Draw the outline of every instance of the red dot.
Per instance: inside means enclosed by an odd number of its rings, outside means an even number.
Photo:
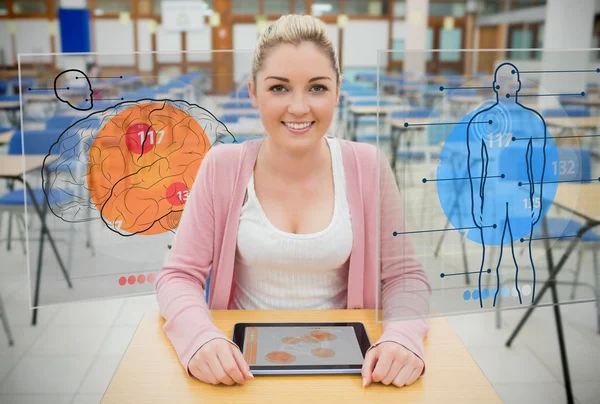
[[[119,285],[123,286],[127,283],[127,279],[124,276],[119,278]]]
[[[147,281],[151,283],[153,283],[155,280],[155,275],[151,273],[147,277]]]
[[[180,206],[186,203],[189,194],[189,190],[185,183],[179,182],[175,182],[170,185],[167,189],[166,194],[167,201],[174,206]]]
[[[126,145],[130,152],[138,154],[144,154],[153,149],[156,141],[156,134],[153,128],[149,125],[145,123],[138,123],[130,126],[129,127],[126,132]],[[142,152],[142,145],[143,147],[143,153]]]
[[[146,279],[145,275],[142,274],[138,276],[137,280],[139,284],[143,284],[144,283]]]
[[[131,285],[135,284],[136,280],[136,277],[132,275],[133,276],[129,276],[128,281],[129,284]]]

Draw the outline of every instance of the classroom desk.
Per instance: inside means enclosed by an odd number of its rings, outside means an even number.
[[[446,320],[442,318],[430,319],[430,331],[425,341],[427,373],[411,386],[401,388],[375,383],[363,389],[360,375],[287,375],[269,376],[261,375],[241,386],[213,386],[188,377],[163,330],[164,321],[158,312],[150,312],[144,316],[102,399],[102,404],[139,402],[148,403],[269,403],[381,403],[501,403],[500,399],[490,383]],[[375,342],[381,334],[381,325],[375,323],[375,310],[260,311],[212,311],[212,321],[230,338],[235,322],[291,321],[295,322],[316,321],[359,321],[365,324],[371,342]]]
[[[22,182],[27,192],[27,197],[33,207],[36,214],[40,220],[40,252],[42,252],[45,238],[49,241],[60,268],[69,286],[73,287],[53,238],[46,224],[45,217],[47,210],[47,203],[43,202],[41,206],[39,205],[29,181],[24,181],[24,173],[28,173],[43,167],[44,163],[48,164],[56,160],[58,156],[34,155],[6,155],[0,157],[0,179],[16,180]],[[38,302],[43,254],[38,254],[36,288],[33,307],[38,307]],[[35,325],[37,320],[37,308],[33,309],[32,325]]]
[[[0,146],[3,145],[8,144],[10,141],[14,133],[14,130],[8,130],[10,131],[6,131],[0,132]]]
[[[356,141],[356,132],[358,125],[359,118],[362,116],[377,116],[379,113],[379,116],[386,116],[392,111],[403,107],[400,105],[394,105],[376,106],[378,105],[370,106],[362,106],[350,105],[348,108],[348,113],[347,132],[350,136],[351,140]]]
[[[581,235],[590,230],[600,225],[600,183],[596,181],[589,183],[560,184],[553,200],[554,205],[570,212],[574,215],[585,220],[578,233],[579,237],[573,237],[559,260],[554,260],[551,247],[548,238],[547,224],[545,220],[541,222],[544,238],[544,247],[546,251],[549,276],[537,293],[535,301],[527,310],[506,343],[510,347],[512,343],[544,295],[549,289],[552,293],[552,302],[554,306],[554,312],[558,338],[565,389],[568,403],[574,402],[563,329],[556,285],[554,281],[579,242],[581,242]],[[600,332],[600,316],[597,316],[597,326]]]

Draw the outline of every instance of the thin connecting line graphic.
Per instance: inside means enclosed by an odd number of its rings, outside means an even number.
[[[424,230],[420,231],[402,232],[398,232],[394,231],[392,236],[395,236],[404,234],[408,234],[427,233],[434,232],[455,231],[466,230],[475,229],[482,228],[480,229],[489,228],[497,228],[496,224],[493,225],[477,227],[479,226],[470,227],[466,227],[450,229],[444,229]]]
[[[493,123],[492,119],[487,121],[473,122],[449,122],[427,123],[411,123],[405,122],[403,127],[424,126],[447,125],[468,125],[469,123],[474,124],[491,124]]]
[[[468,180],[469,178],[473,179],[494,178],[505,178],[505,174],[502,174],[498,176],[477,177],[471,177],[457,178],[437,179],[429,179],[423,178],[422,181],[423,183],[432,182],[448,181],[463,180]]]

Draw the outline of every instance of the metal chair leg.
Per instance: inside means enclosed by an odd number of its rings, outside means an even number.
[[[8,341],[10,346],[14,345],[14,342],[10,327],[8,323],[6,311],[4,307],[3,302],[1,296],[0,297],[0,318],[2,321],[3,326],[6,334],[8,338]]]
[[[573,285],[570,299],[573,300],[575,299],[576,290],[577,286],[578,279],[580,274],[583,255],[584,250],[583,245],[583,243],[580,243],[579,247],[578,258],[576,267],[573,281]]]

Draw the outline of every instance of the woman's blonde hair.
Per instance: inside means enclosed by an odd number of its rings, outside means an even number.
[[[327,32],[327,28],[323,22],[313,16],[307,15],[288,14],[282,16],[276,21],[269,25],[259,37],[258,45],[254,53],[251,78],[253,83],[256,83],[256,77],[258,72],[263,68],[264,62],[270,50],[281,44],[291,44],[297,46],[306,41],[314,43],[318,48],[322,50],[329,59],[336,74],[336,82],[340,81],[340,72],[337,53],[332,41]]]

